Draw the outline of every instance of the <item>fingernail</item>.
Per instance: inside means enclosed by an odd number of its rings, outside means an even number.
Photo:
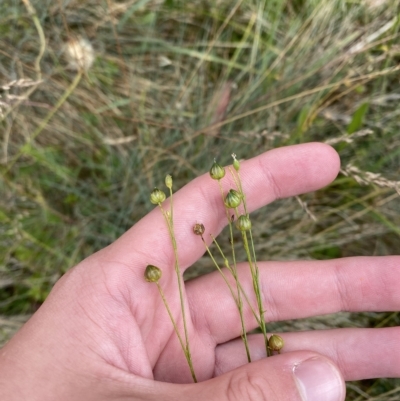
[[[335,366],[331,364],[328,360],[318,357],[314,357],[303,361],[294,367],[293,371],[296,382],[303,401],[343,401],[345,397],[345,390],[344,381],[340,373]]]

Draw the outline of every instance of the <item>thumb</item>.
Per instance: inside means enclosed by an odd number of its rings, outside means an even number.
[[[315,353],[302,351],[279,355],[248,364],[213,379],[191,386],[192,393],[189,400],[226,401],[290,401],[343,401],[345,397],[345,382],[340,372],[334,363],[324,356]]]

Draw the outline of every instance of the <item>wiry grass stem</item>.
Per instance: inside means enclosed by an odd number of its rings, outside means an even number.
[[[29,139],[29,140],[14,157],[7,167],[4,174],[11,170],[11,169],[20,157],[20,156],[26,152],[30,145],[33,141],[43,130],[47,125],[51,119],[56,113],[63,104],[73,92],[79,83],[83,75],[83,68],[76,75],[73,81],[65,91],[54,107],[45,117],[40,124],[33,133]]]

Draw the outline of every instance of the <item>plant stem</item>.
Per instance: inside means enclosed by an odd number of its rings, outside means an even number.
[[[40,65],[41,61],[46,50],[46,41],[43,29],[35,9],[31,4],[29,0],[22,0],[25,6],[33,21],[38,34],[39,38],[40,45],[39,52],[34,62],[34,68],[36,75],[36,84],[26,91],[10,108],[5,110],[1,119],[2,122],[7,117],[9,113],[16,109],[23,101],[29,98],[42,82],[42,73]]]
[[[225,207],[225,211],[228,222],[230,233],[230,241],[232,253],[233,266],[230,269],[229,263],[225,263],[225,264],[232,274],[235,280],[237,291],[237,304],[239,312],[242,329],[242,334],[241,336],[245,346],[248,362],[251,362],[251,358],[249,348],[248,346],[247,333],[244,321],[243,310],[243,304],[241,296],[243,289],[241,288],[237,273],[236,257],[235,252],[233,234],[233,229],[231,219],[229,214],[229,210]],[[220,190],[223,203],[224,203],[224,194],[222,186],[220,180],[218,180]],[[219,250],[225,261],[227,261],[224,255],[215,238],[213,240]]]
[[[264,318],[264,312],[260,287],[259,282],[259,272],[257,266],[253,265],[253,262],[250,251],[246,232],[242,232],[243,242],[244,242],[244,246],[248,260],[253,281],[253,287],[256,297],[259,315],[259,320],[260,328],[262,332],[264,339],[266,350],[267,356],[271,356],[270,348],[269,347],[268,340]]]
[[[7,167],[5,173],[9,172],[13,166],[19,158],[25,151],[28,145],[30,145],[37,136],[39,135],[62,105],[65,102],[75,89],[79,83],[81,79],[83,74],[83,70],[80,70],[76,75],[73,81],[70,85],[65,91],[52,110],[47,114],[40,124],[33,133],[29,139],[29,140],[14,157]]]
[[[167,310],[169,316],[174,328],[174,330],[178,338],[186,358],[189,366],[192,377],[195,383],[197,383],[197,378],[196,378],[191,359],[187,352],[187,348],[183,342],[183,341],[178,330],[177,326],[167,302],[163,291],[158,281],[156,284],[164,304]]]
[[[270,350],[264,317],[264,313],[265,313],[262,302],[262,296],[260,287],[259,276],[259,268],[258,268],[252,232],[250,228],[249,233],[251,245],[252,255],[251,255],[246,232],[242,232],[243,241],[250,268],[251,273],[253,281],[253,286],[256,297],[259,314],[259,325],[263,335],[265,344],[266,352],[267,356],[272,356],[271,350]],[[243,206],[244,212],[247,217],[251,217],[250,216],[247,209],[246,198],[245,194],[242,187],[241,177],[238,171],[236,171],[236,176],[233,172],[231,168],[230,171],[238,188],[238,189],[242,196]],[[236,208],[236,213],[239,214],[238,210]]]
[[[251,362],[250,350],[249,349],[243,314],[243,305],[242,300],[240,296],[240,289],[238,289],[238,296],[235,295],[233,290],[225,275],[216,261],[205,241],[201,234],[201,238],[208,253],[213,262],[217,269],[220,273],[228,287],[235,302],[239,311],[240,318],[242,330],[242,334],[241,337],[245,346],[246,353],[248,362]],[[223,254],[222,251],[214,237],[212,237],[214,242],[217,246],[221,253],[224,259],[224,263],[227,268],[232,274],[235,280],[237,287],[238,285],[238,280],[237,275],[232,269],[229,265],[228,261]]]
[[[170,309],[164,293],[158,281],[157,280],[156,284],[162,299],[171,321],[173,325],[174,330],[178,338],[184,353],[186,352],[186,348],[181,336],[178,330],[177,325]]]
[[[173,203],[172,188],[170,188],[170,206],[169,217],[160,204],[158,204],[166,221],[168,228],[173,247],[175,262],[175,270],[177,277],[179,293],[183,324],[184,328],[185,344],[184,353],[189,365],[189,366],[194,382],[198,382],[197,381],[193,367],[190,349],[188,332],[187,328],[185,308],[183,293],[182,277],[179,265],[177,245],[173,225]]]
[[[236,277],[234,270],[233,272],[230,266],[227,266],[227,267],[234,277],[238,286],[239,286],[240,291],[248,305],[252,312],[256,320],[258,325],[260,325],[259,320],[259,319],[256,312],[252,306],[249,299],[240,282],[236,273]],[[221,255],[224,259],[226,265],[227,261],[227,260],[215,237],[211,236]]]

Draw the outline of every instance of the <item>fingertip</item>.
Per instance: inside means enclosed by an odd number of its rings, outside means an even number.
[[[334,180],[337,176],[340,170],[341,160],[340,162],[340,157],[337,151],[331,146],[327,144],[319,142],[314,142],[309,144],[313,146],[315,154],[318,155],[321,162],[320,166],[324,169],[326,179],[328,184]]]
[[[323,143],[314,142],[277,148],[264,153],[258,156],[254,159],[248,162],[249,169],[244,171],[244,185],[250,194],[255,193],[259,193],[259,190],[265,189],[267,194],[272,194],[269,198],[255,203],[254,208],[257,208],[277,198],[284,198],[314,191],[324,187],[332,182],[336,177],[340,168],[340,161],[339,156],[335,150],[330,146]],[[258,162],[259,169],[255,172],[254,167],[254,161]],[[246,187],[246,180],[248,184]]]
[[[322,400],[329,401],[342,401],[345,397],[345,385],[343,377],[340,371],[330,360],[323,356],[317,355],[303,360],[299,363],[294,365],[293,370],[293,375],[302,400],[311,401],[318,401]]]
[[[199,384],[196,393],[204,399],[221,401],[235,399],[255,399],[305,401],[343,401],[345,397],[345,384],[342,374],[331,360],[317,353],[306,351],[298,351],[262,359],[227,372],[211,380]]]
[[[320,142],[313,142],[309,143],[301,144],[294,147],[298,153],[298,159],[299,167],[303,167],[303,171],[307,171],[309,177],[309,181],[311,185],[311,190],[317,190],[324,187],[334,181],[338,174],[340,169],[340,157],[334,148],[327,144]]]

